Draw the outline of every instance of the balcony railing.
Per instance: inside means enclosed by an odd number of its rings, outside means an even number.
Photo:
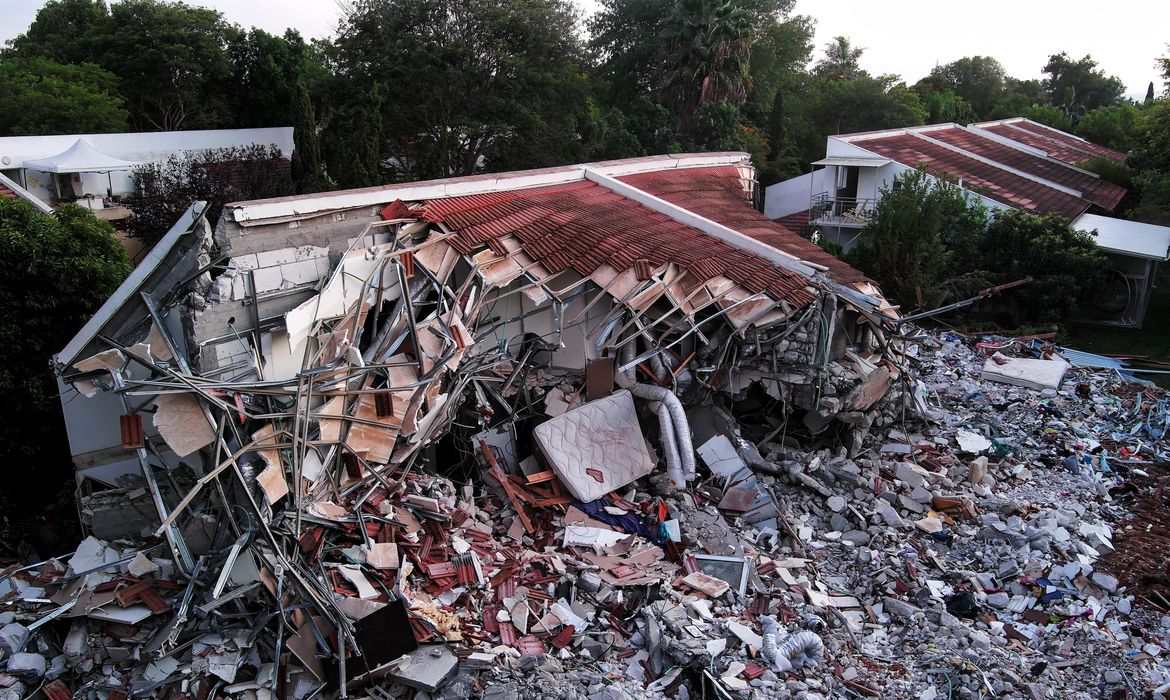
[[[857,198],[835,197],[825,193],[812,196],[810,203],[810,223],[828,223],[838,225],[847,225],[864,226],[873,216],[875,204],[875,200],[871,198],[861,199]]]

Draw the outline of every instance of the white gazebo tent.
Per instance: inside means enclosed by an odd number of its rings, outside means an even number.
[[[65,151],[46,158],[25,160],[22,165],[25,170],[30,169],[57,174],[67,174],[89,172],[107,174],[108,181],[111,172],[130,170],[139,164],[138,162],[125,160],[98,151],[84,139],[80,138]],[[59,179],[55,178],[58,198],[61,196]]]

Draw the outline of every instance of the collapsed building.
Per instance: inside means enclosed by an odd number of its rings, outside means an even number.
[[[645,476],[664,460],[672,488],[685,488],[695,475],[693,441],[686,409],[753,395],[757,413],[793,414],[816,433],[838,417],[863,434],[868,410],[886,390],[891,372],[882,367],[884,303],[872,282],[815,246],[771,222],[751,207],[754,174],[743,153],[658,157],[230,204],[213,232],[196,204],[56,360],[80,487],[83,523],[101,539],[139,535],[144,526],[158,527],[179,578],[190,579],[226,541],[248,542],[214,564],[233,576],[274,578],[283,570],[283,587],[360,650],[352,626],[314,575],[312,539],[356,521],[367,546],[418,536],[389,514],[360,507],[384,501],[418,472],[453,475],[481,461],[503,488],[520,523],[532,533],[530,508],[569,504],[563,490],[590,502]],[[549,472],[556,482],[544,498],[528,496],[510,482]],[[650,406],[662,459],[643,440],[636,411]],[[760,429],[779,430],[786,421],[769,416]],[[560,416],[566,425],[538,433]],[[605,402],[597,415],[579,409]]]
[[[889,678],[924,677],[871,647],[894,644],[884,622],[926,614],[901,598],[912,588],[886,573],[902,557],[912,584],[940,562],[930,548],[977,515],[977,503],[958,484],[990,493],[991,472],[959,479],[945,436],[904,434],[906,415],[931,416],[924,384],[909,371],[930,341],[907,331],[870,279],[752,209],[754,174],[743,152],[645,158],[229,204],[215,227],[195,204],[56,359],[87,538],[72,557],[7,570],[0,578],[0,597],[40,612],[0,628],[0,650],[10,653],[0,692],[40,680],[51,698],[88,692],[99,697],[399,697],[415,692],[457,697],[517,693],[477,673],[539,671],[529,696],[805,695],[816,681],[784,675],[831,662],[836,685],[854,695],[880,695],[861,675],[881,664]],[[1082,533],[1100,548],[1067,575],[1087,577],[1112,532],[1083,511]],[[996,357],[984,371],[1005,375],[1034,361],[1047,377],[1057,362]],[[829,575],[830,546],[844,548],[863,565]],[[956,454],[990,451],[993,442],[960,429]],[[848,589],[850,581],[888,594],[872,607]],[[574,664],[579,684],[552,685],[558,670]],[[850,644],[865,664],[842,668],[841,644]],[[43,654],[22,651],[41,627],[61,636],[36,641]],[[924,596],[952,594],[949,583],[924,581]],[[982,652],[986,633],[971,631],[969,649]],[[780,483],[817,500],[797,503]],[[826,622],[846,637],[822,640]],[[1011,380],[1028,385],[1030,368]]]

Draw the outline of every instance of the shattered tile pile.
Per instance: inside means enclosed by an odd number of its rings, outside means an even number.
[[[870,436],[851,456],[843,448],[801,452],[781,432],[755,445],[745,440],[732,411],[718,405],[688,407],[693,431],[713,434],[696,448],[701,465],[692,487],[680,493],[650,462],[592,501],[579,501],[553,472],[502,464],[486,440],[479,442],[482,475],[461,485],[424,471],[384,471],[367,487],[353,474],[303,511],[263,525],[240,514],[244,532],[234,542],[212,541],[191,575],[184,575],[159,537],[106,542],[90,537],[69,558],[5,571],[0,696],[16,699],[39,687],[51,699],[96,692],[97,697],[307,697],[347,679],[351,696],[404,697],[417,690],[439,697],[795,697],[1015,697],[1048,698],[1140,697],[1170,689],[1170,604],[1160,595],[1138,597],[1102,566],[1126,520],[1124,485],[1166,458],[1160,393],[1095,371],[1068,367],[1061,390],[1020,388],[984,378],[990,342],[973,350],[956,337],[922,336],[906,344],[907,372],[878,406]],[[546,370],[528,386],[546,386],[545,401],[566,417],[606,400],[633,410],[628,391],[584,402],[584,377]],[[628,450],[644,461],[652,448],[636,434],[589,436],[614,441],[605,451]],[[1031,354],[1027,345],[993,344],[999,363]],[[266,434],[268,450],[289,449]],[[316,611],[308,600],[330,601]]]

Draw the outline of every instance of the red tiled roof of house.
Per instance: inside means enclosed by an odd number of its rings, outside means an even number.
[[[751,205],[744,188],[739,169],[733,166],[664,170],[622,177],[621,180],[672,203],[719,223],[802,260],[827,267],[829,277],[838,283],[847,284],[869,281],[865,275],[810,241],[775,221],[769,219]]]
[[[637,259],[647,259],[654,268],[672,262],[706,280],[722,274],[751,292],[766,292],[774,298],[800,307],[813,301],[815,296],[806,288],[808,281],[798,274],[775,265],[764,258],[735,247],[641,205],[591,181],[583,180],[563,184],[426,201],[421,213],[425,220],[444,223],[456,232],[449,243],[465,254],[507,234],[520,240],[524,251],[554,274],[570,268],[587,276],[606,263],[621,271],[632,267]]]
[[[924,140],[910,134],[904,133],[881,138],[867,139],[856,145],[891,159],[907,167],[915,167],[924,163],[932,175],[944,175],[962,179],[965,187],[1004,204],[1037,213],[1056,213],[1072,220],[1088,208],[1088,203],[1080,198]]]
[[[1029,153],[971,131],[957,127],[927,131],[924,135],[957,147],[974,154],[1029,174],[1081,192],[1084,200],[1108,210],[1113,210],[1124,196],[1126,192],[1125,188],[1105,181],[1093,175]]]
[[[1126,159],[1126,154],[1091,142],[1074,136],[1065,132],[1025,120],[1009,122],[1009,126],[1035,134],[1047,140],[1057,142],[1065,146],[1088,152],[1096,156],[1104,157],[1119,163],[1124,163]]]
[[[1074,165],[1078,165],[1091,160],[1095,155],[1085,150],[1063,145],[1062,143],[1045,138],[1039,135],[1028,131],[1015,128],[1008,124],[991,124],[991,125],[977,127],[998,135],[1044,151],[1052,158]]]
[[[17,198],[18,194],[10,188],[4,183],[0,181],[0,197],[9,198]]]
[[[800,233],[802,229],[809,226],[810,222],[810,210],[807,209],[802,211],[797,212],[775,219],[775,222],[779,225],[790,231]]]

